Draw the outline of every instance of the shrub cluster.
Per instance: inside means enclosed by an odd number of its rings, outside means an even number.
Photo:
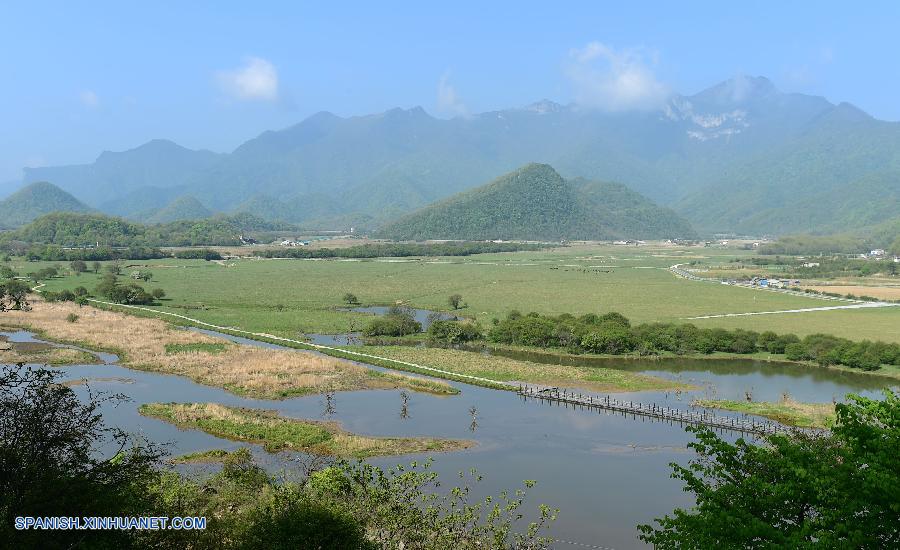
[[[437,320],[430,325],[427,332],[430,339],[436,341],[451,344],[467,342],[480,339],[484,336],[478,324],[466,321]]]
[[[29,278],[36,282],[53,278],[59,275],[59,270],[55,267],[49,267],[43,268],[35,272],[30,272],[27,274]]]
[[[415,320],[412,310],[406,307],[392,306],[385,315],[377,318],[372,321],[364,328],[363,333],[366,337],[379,336],[404,336],[417,333],[422,330],[422,325]]]
[[[857,342],[825,334],[816,334],[805,337],[801,342],[791,344],[786,347],[785,353],[787,358],[793,360],[810,360],[822,365],[843,365],[864,370],[877,370],[883,364],[900,365],[900,345],[892,343],[890,344],[878,341],[873,342],[868,340]]]
[[[784,354],[790,360],[810,360],[822,365],[840,365],[867,370],[877,369],[883,364],[900,365],[900,344],[865,341],[856,342],[833,336],[819,334],[807,336],[802,340],[794,334],[777,334],[771,331],[759,332],[739,329],[699,328],[692,324],[652,323],[632,326],[629,320],[620,314],[613,312],[602,315],[589,314],[577,317],[568,314],[549,316],[532,313],[526,315],[513,311],[503,320],[496,323],[487,334],[488,340],[499,343],[541,347],[560,347],[576,353],[585,352],[616,355],[630,353],[653,355],[668,352],[679,354],[724,352],[742,354],[761,352]]]
[[[165,295],[159,289],[155,289],[154,293],[148,293],[143,287],[136,283],[121,284],[113,273],[104,276],[102,280],[98,285],[95,290],[98,295],[103,296],[113,302],[128,305],[152,305],[155,301],[156,296],[161,297]]]
[[[43,291],[40,295],[48,302],[69,301],[81,304],[86,303],[86,299],[89,294],[86,288],[82,286],[80,286],[72,290],[65,289],[57,292],[51,291]]]
[[[63,248],[57,245],[47,245],[43,246],[32,246],[24,254],[27,261],[66,261],[70,262],[79,261],[104,261],[124,259],[133,260],[145,260],[165,258],[171,256],[158,248],[138,246],[134,246],[127,248],[113,248],[109,247],[89,248]]]
[[[206,248],[201,248],[199,249],[193,249],[179,250],[174,253],[174,257],[180,259],[201,259],[209,261],[214,260],[222,260],[222,256],[217,251]]]

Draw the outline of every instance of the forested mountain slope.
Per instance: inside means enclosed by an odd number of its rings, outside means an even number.
[[[400,240],[453,239],[481,240],[486,239],[565,240],[586,239],[688,237],[694,234],[688,223],[669,210],[655,205],[649,200],[619,184],[587,181],[567,182],[548,164],[529,164],[480,187],[464,192],[421,209],[385,226],[378,232],[379,236]]]
[[[44,214],[60,211],[75,212],[90,212],[91,208],[82,203],[70,194],[47,182],[35,182],[17,191],[0,202],[0,229],[16,227],[27,223]]]

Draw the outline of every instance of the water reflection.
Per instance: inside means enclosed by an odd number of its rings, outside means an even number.
[[[322,394],[324,399],[324,408],[322,413],[322,417],[327,420],[332,418],[336,412],[335,394],[334,390],[330,390]]]
[[[400,415],[399,415],[401,420],[406,420],[410,418],[409,409],[409,394],[404,390],[400,391],[401,404]]]

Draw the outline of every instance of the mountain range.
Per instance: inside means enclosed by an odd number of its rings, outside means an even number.
[[[673,95],[662,108],[649,111],[609,112],[543,101],[525,107],[488,112],[446,120],[433,117],[419,107],[346,118],[323,112],[282,130],[265,132],[227,154],[190,150],[160,139],[121,153],[104,152],[92,165],[24,169],[24,182],[50,181],[100,211],[137,219],[178,201],[215,212],[249,212],[259,216],[323,228],[376,228],[427,205],[474,187],[531,162],[550,164],[566,178],[619,182],[682,215],[701,231],[776,234],[795,232],[834,232],[872,227],[900,218],[900,123],[879,121],[847,103],[834,104],[821,97],[781,92],[765,77],[742,77],[726,81],[694,95]]]

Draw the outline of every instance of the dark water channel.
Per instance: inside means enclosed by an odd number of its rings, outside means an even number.
[[[562,510],[551,535],[559,539],[616,548],[641,547],[634,526],[671,511],[674,507],[690,505],[691,499],[670,476],[670,461],[687,462],[691,456],[685,445],[692,439],[680,427],[647,420],[523,401],[512,393],[453,383],[463,391],[452,398],[409,392],[408,402],[398,390],[378,390],[337,393],[329,402],[321,395],[275,401],[241,398],[216,388],[199,385],[182,377],[130,370],[115,364],[115,356],[103,355],[108,364],[60,367],[66,379],[88,378],[91,389],[125,393],[131,400],[105,412],[108,422],[157,442],[169,442],[172,455],[216,448],[234,449],[243,445],[193,430],[183,431],[164,422],[139,416],[137,406],[150,402],[218,402],[226,405],[273,409],[290,417],[338,420],[350,431],[371,435],[430,436],[474,439],[478,446],[468,451],[435,455],[435,465],[447,488],[457,482],[456,473],[474,467],[485,477],[474,493],[481,496],[519,487],[525,478],[539,481],[529,495],[530,504],[546,503]],[[661,362],[649,361],[618,366],[695,383],[705,388],[690,394],[651,392],[630,394],[631,399],[687,408],[691,397],[715,391],[719,399],[740,396],[750,387],[758,400],[778,399],[784,390],[798,400],[829,401],[850,391],[874,396],[883,384],[878,378],[846,378],[840,373],[780,367],[758,362],[702,361]],[[296,454],[269,455],[256,447],[253,452],[272,469],[291,468]],[[386,467],[424,457],[410,455],[371,461]],[[203,331],[242,343],[275,348],[279,346]],[[7,333],[11,341],[34,340],[27,332]],[[76,392],[86,392],[85,386],[73,386]],[[556,548],[578,548],[561,542]],[[472,407],[478,412],[473,426]]]

